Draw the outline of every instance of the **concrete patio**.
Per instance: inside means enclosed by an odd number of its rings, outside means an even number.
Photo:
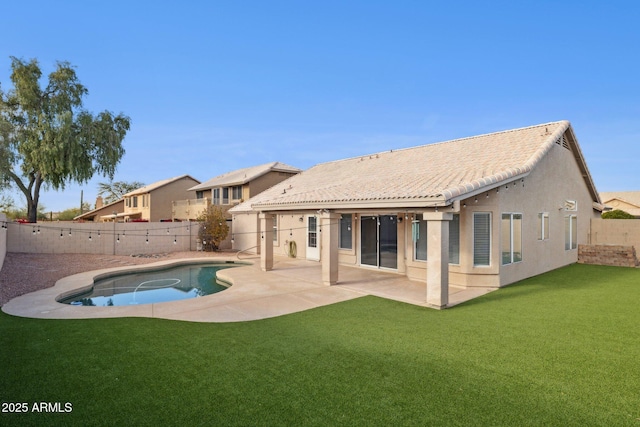
[[[158,262],[141,266],[97,270],[78,274],[61,279],[52,287],[14,298],[1,308],[5,313],[25,317],[53,319],[72,319],[126,317],[149,317],[200,322],[231,322],[255,320],[285,315],[364,296],[371,295],[426,307],[426,284],[408,280],[406,276],[391,272],[339,265],[339,284],[332,286],[323,285],[321,275],[321,264],[317,262],[278,257],[274,261],[274,270],[267,272],[261,272],[259,258],[246,258],[241,261],[234,257],[214,259],[193,258]],[[134,272],[175,263],[230,261],[248,263],[241,267],[222,270],[217,273],[219,278],[233,284],[230,288],[217,294],[187,300],[132,306],[100,307],[73,306],[56,302],[57,296],[80,288],[90,286],[96,276],[116,271]],[[448,308],[495,290],[495,288],[478,288],[466,289],[450,286]]]

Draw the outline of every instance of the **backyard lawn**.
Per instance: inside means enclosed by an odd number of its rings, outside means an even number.
[[[34,320],[0,314],[0,393],[2,404],[1,425],[150,425],[271,426],[327,425],[590,426],[640,426],[640,269],[574,265],[518,283],[448,310],[438,311],[373,297],[367,297],[278,318],[243,323],[207,324],[151,319],[59,320]],[[15,403],[27,403],[27,413],[7,413],[21,407]]]

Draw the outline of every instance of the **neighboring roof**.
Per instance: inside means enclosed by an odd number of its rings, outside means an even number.
[[[622,191],[620,192],[601,192],[600,195],[602,202],[605,204],[613,200],[619,200],[629,204],[634,205],[640,209],[640,191]]]
[[[102,206],[102,207],[91,210],[84,213],[73,218],[75,219],[73,220],[77,220],[89,218],[98,215],[100,211],[101,211],[109,209],[113,209],[116,205],[120,203],[123,204],[123,199],[120,199],[115,201],[108,204]]]
[[[619,192],[604,192],[600,193],[601,201],[608,207],[612,209],[620,209],[634,216],[640,216],[640,191],[623,191]],[[616,201],[620,201],[633,207],[626,206],[620,207]]]
[[[445,206],[460,200],[527,176],[538,163],[555,144],[562,145],[573,153],[595,204],[599,206],[599,197],[569,122],[559,121],[529,127],[380,153],[319,164],[285,181],[233,208],[231,212],[240,212],[251,208],[261,210],[269,210],[365,207],[414,207]]]
[[[271,162],[265,164],[236,170],[219,175],[203,183],[190,188],[188,190],[204,190],[223,186],[242,185],[270,172],[283,172],[296,174],[302,170],[279,162]]]
[[[139,188],[123,195],[123,197],[133,196],[139,194],[145,194],[155,190],[169,184],[174,182],[185,178],[189,178],[195,182],[200,183],[201,182],[187,174],[159,181],[158,181],[148,185]]]

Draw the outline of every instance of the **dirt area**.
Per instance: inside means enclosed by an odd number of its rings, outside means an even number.
[[[7,253],[0,275],[0,307],[17,296],[53,286],[61,278],[86,271],[125,266],[146,264],[163,260],[199,257],[224,257],[235,256],[235,253],[227,252],[176,252],[149,255],[114,256],[108,255],[72,254],[42,254],[20,253]]]

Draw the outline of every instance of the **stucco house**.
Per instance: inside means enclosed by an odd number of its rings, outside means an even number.
[[[146,221],[155,222],[167,220],[172,221],[172,201],[191,196],[195,196],[195,192],[189,189],[201,182],[186,174],[183,175],[159,181],[142,187],[123,195],[124,205],[124,211],[117,216],[122,217],[127,221]]]
[[[640,218],[640,191],[621,191],[619,192],[604,192],[600,193],[601,200],[606,207],[612,210],[621,210]]]
[[[101,196],[98,196],[96,200],[96,205],[94,209],[74,217],[74,220],[82,221],[105,222],[112,221],[124,212],[124,200],[120,199],[105,205]]]
[[[234,226],[234,249],[258,248],[262,270],[272,270],[274,252],[319,261],[322,265],[322,280],[328,285],[339,283],[339,266],[345,264],[394,272],[425,283],[426,304],[435,307],[447,307],[449,285],[466,288],[477,286],[500,287],[577,261],[577,246],[588,242],[590,219],[599,217],[603,207],[570,122],[560,121],[405,149],[395,150],[319,164],[231,209]]]
[[[230,208],[280,182],[296,174],[301,173],[300,169],[278,162],[271,162],[265,164],[239,169],[222,174],[189,188],[189,192],[195,192],[195,197],[187,198],[183,197],[173,202],[172,207],[172,217],[176,220],[194,220],[211,204],[221,207],[226,213]]]

